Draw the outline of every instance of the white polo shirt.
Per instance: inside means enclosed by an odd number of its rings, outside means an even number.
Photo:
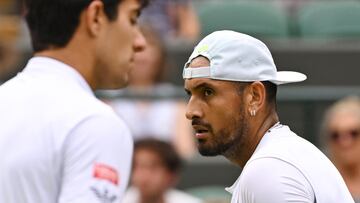
[[[0,203],[7,203],[86,203],[120,202],[128,182],[131,166],[133,143],[128,129],[116,115],[112,109],[97,99],[93,94],[89,86],[79,73],[69,66],[59,61],[44,57],[34,57],[28,63],[24,70],[12,79],[0,86]]]
[[[243,169],[242,173],[234,185],[226,189],[233,194],[231,203],[286,203],[290,202],[313,203],[354,203],[350,193],[347,188],[343,179],[338,171],[326,156],[312,144],[294,133],[285,125],[277,124],[266,133],[257,147],[254,153]]]

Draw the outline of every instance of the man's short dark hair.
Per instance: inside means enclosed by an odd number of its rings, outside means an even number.
[[[262,83],[264,84],[266,91],[266,96],[267,94],[266,100],[268,103],[269,104],[274,104],[276,107],[276,99],[277,89],[277,85],[271,82],[267,81],[263,81]]]
[[[60,48],[66,46],[75,32],[76,29],[79,23],[81,12],[94,0],[24,0],[24,11],[25,17],[31,36],[33,48],[35,52],[42,51],[51,48]],[[109,19],[109,20],[113,20],[117,18],[118,5],[122,0],[101,0],[104,4],[104,11]],[[148,0],[139,0],[143,7],[148,3]]]
[[[179,172],[182,166],[182,159],[171,144],[163,141],[151,138],[146,138],[135,142],[134,149],[135,152],[142,149],[148,150],[153,152],[157,154],[162,161],[164,165],[170,172],[177,173]]]

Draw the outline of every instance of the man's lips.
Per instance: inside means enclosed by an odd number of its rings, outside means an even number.
[[[208,128],[206,126],[200,125],[193,125],[193,128],[195,132],[195,137],[198,139],[202,139],[207,137],[209,132]]]

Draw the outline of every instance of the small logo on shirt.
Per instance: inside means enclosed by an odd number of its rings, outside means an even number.
[[[96,163],[94,166],[94,173],[93,175],[95,178],[109,181],[114,184],[118,186],[119,178],[117,171],[113,168],[109,166],[104,164]]]
[[[116,197],[118,196],[114,195],[109,194],[108,188],[103,191],[102,192],[97,189],[98,188],[92,187],[91,188],[91,189],[99,200],[100,200],[101,203],[111,203],[116,202],[114,201],[118,198]]]

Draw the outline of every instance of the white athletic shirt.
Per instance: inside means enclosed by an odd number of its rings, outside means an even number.
[[[120,202],[128,182],[131,164],[133,145],[132,139],[128,129],[110,108],[95,97],[87,83],[75,69],[56,60],[44,57],[33,57],[23,71],[0,87],[0,203],[9,203],[110,203]]]
[[[313,145],[309,142],[293,133],[288,127],[280,124],[275,124],[264,136],[257,147],[254,153],[246,164],[240,176],[234,184],[226,190],[232,193],[232,198],[231,203],[314,203],[355,203],[340,174],[335,167],[325,155]]]
[[[170,189],[165,193],[164,202],[167,203],[202,203],[203,201],[186,193],[179,190],[174,189]],[[133,187],[130,187],[126,192],[123,201],[123,203],[140,203],[140,194],[137,188]]]

